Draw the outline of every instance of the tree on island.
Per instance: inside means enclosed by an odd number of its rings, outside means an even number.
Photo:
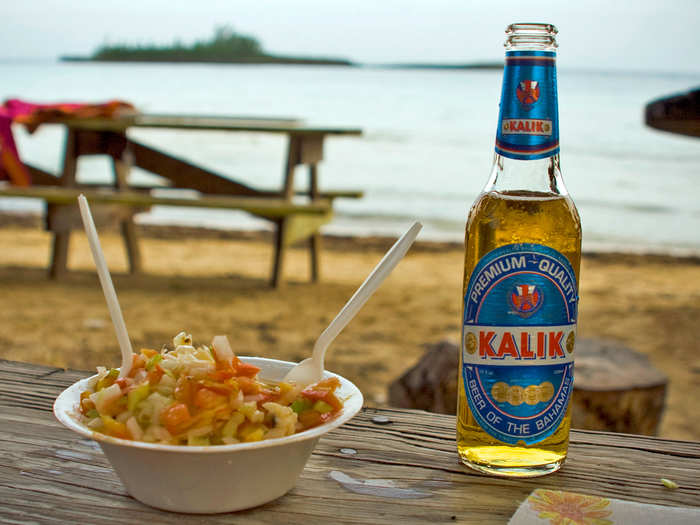
[[[150,62],[205,62],[228,63],[288,63],[311,64],[351,65],[350,61],[341,59],[294,57],[279,56],[266,53],[258,40],[251,36],[237,33],[231,26],[226,25],[215,28],[214,34],[210,39],[200,40],[191,45],[187,46],[178,41],[170,45],[154,45],[105,44],[98,48],[89,58],[69,57],[63,57],[62,60],[75,61],[127,61]]]

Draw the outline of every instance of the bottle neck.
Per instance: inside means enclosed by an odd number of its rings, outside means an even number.
[[[546,158],[531,160],[521,160],[509,158],[496,153],[489,179],[483,191],[487,192],[518,193],[535,193],[539,195],[545,194],[554,196],[559,195],[568,195],[560,169],[560,161],[558,153]]]
[[[545,24],[513,24],[507,29],[506,52],[493,168],[486,191],[527,191],[541,193],[566,194],[559,166],[559,131],[556,68],[556,28]]]

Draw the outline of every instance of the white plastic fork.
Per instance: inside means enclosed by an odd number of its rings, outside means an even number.
[[[124,377],[129,374],[132,364],[132,348],[112,280],[106,263],[87,199],[81,194],[78,199],[81,216],[88,239],[98,275],[114,327],[121,352],[122,360],[119,377]]]
[[[289,371],[283,380],[287,382],[293,382],[303,387],[321,380],[323,374],[325,353],[332,342],[354,317],[405,255],[423,226],[419,222],[415,222],[412,226],[389,250],[367,278],[316,341],[311,357],[304,360],[299,363]]]

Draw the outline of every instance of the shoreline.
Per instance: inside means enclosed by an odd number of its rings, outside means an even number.
[[[172,240],[187,238],[273,242],[273,234],[272,230],[257,229],[231,229],[192,225],[137,222],[136,227],[140,236],[153,239]],[[583,250],[582,255],[602,262],[626,260],[630,263],[641,258],[661,264],[669,264],[680,261],[685,264],[700,264],[700,250],[673,249],[665,253],[641,248],[637,250],[604,249],[592,250]],[[362,234],[355,235],[323,233],[323,250],[340,251],[360,248],[381,251],[387,251],[396,241],[396,237],[382,235]],[[34,212],[16,211],[0,211],[0,228],[28,228],[43,229],[43,214]],[[463,241],[420,239],[413,244],[412,250],[424,253],[463,250]],[[104,231],[114,232],[117,230],[117,225],[108,225]]]

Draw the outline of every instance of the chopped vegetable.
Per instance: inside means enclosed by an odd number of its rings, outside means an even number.
[[[232,365],[234,353],[226,336],[214,336],[212,343],[212,347],[215,353],[217,361],[230,365]]]
[[[93,402],[97,410],[101,413],[109,411],[109,406],[118,400],[122,395],[122,391],[119,385],[113,384],[90,395],[89,399]]]
[[[148,361],[145,366],[146,371],[150,371],[154,368],[156,364],[162,360],[162,355],[160,354],[154,354]]]
[[[145,382],[128,392],[127,397],[127,408],[130,412],[134,412],[137,405],[149,395],[150,391],[150,384],[147,382]]]
[[[119,369],[110,369],[107,375],[98,381],[94,390],[99,391],[112,385],[119,375]]]
[[[323,401],[319,400],[313,406],[313,410],[314,410],[322,414],[328,413],[334,411],[333,407],[329,404]]]
[[[113,418],[107,415],[102,415],[101,420],[103,424],[105,432],[104,433],[120,438],[128,438],[130,437],[127,431],[127,428],[125,424],[117,421]]]
[[[191,422],[191,416],[187,405],[180,403],[172,405],[161,414],[161,420],[170,433],[175,433],[187,426],[187,424]]]
[[[173,349],[164,348],[161,352],[146,348],[134,355],[129,376],[120,378],[118,370],[99,367],[97,376],[90,381],[88,390],[81,392],[79,406],[80,420],[93,430],[118,438],[179,445],[204,446],[250,442],[282,437],[320,425],[338,415],[343,406],[336,393],[341,383],[334,376],[304,389],[290,383],[269,384],[257,379],[260,368],[240,360],[234,353],[225,337],[217,336],[210,346],[193,347],[191,335],[181,331],[173,340]]]
[[[296,399],[290,406],[295,413],[300,413],[311,408],[313,403],[305,399]]]
[[[675,482],[666,478],[661,478],[660,480],[663,485],[667,488],[673,490],[679,488],[679,485]]]

